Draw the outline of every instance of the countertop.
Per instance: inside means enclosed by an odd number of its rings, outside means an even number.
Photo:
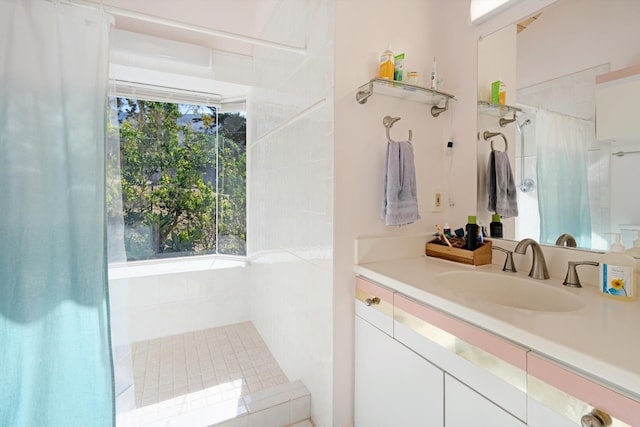
[[[640,402],[640,332],[640,301],[626,302],[611,300],[600,295],[595,286],[586,286],[582,288],[570,288],[562,285],[562,280],[553,277],[547,280],[535,280],[527,277],[527,272],[510,273],[502,272],[500,267],[492,264],[476,267],[430,257],[424,255],[392,260],[361,263],[354,266],[355,273],[416,300],[431,306],[561,363]],[[585,305],[579,310],[566,312],[541,312],[509,307],[471,299],[447,289],[436,280],[439,273],[456,270],[472,270],[498,273],[531,280],[533,286],[549,286],[578,296]]]

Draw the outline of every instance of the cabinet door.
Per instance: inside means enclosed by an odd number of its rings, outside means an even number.
[[[443,372],[360,317],[356,316],[355,381],[355,427],[388,427],[392,426],[413,427],[443,427]]]
[[[495,427],[525,427],[524,423],[459,381],[449,375],[445,375],[445,427],[467,427],[472,426]]]
[[[582,425],[572,421],[542,404],[533,398],[529,398],[528,426],[533,427],[547,427],[551,426],[556,427],[576,427]],[[590,411],[586,410],[581,413],[586,414]]]

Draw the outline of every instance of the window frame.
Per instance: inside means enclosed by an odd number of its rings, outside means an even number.
[[[119,262],[108,262],[109,274],[114,278],[143,276],[157,274],[166,274],[193,271],[213,270],[222,268],[243,267],[248,264],[248,253],[247,240],[245,236],[245,255],[218,254],[218,248],[216,244],[216,253],[172,256]],[[220,113],[244,113],[246,122],[248,122],[246,97],[240,97],[224,99],[218,94],[126,81],[113,78],[110,82],[107,97],[133,98],[137,100],[204,106],[216,108],[216,122]],[[219,141],[218,132],[216,128],[216,171],[219,166],[218,145]],[[216,202],[216,224],[220,218],[219,203]],[[219,194],[219,177],[216,173],[215,192]],[[245,212],[245,221],[248,225],[248,212]],[[218,231],[216,226],[216,243],[219,238]],[[158,266],[163,266],[160,272],[156,272]],[[245,149],[249,143],[245,140]]]

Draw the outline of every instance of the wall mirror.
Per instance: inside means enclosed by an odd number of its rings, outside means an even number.
[[[637,26],[640,21],[640,2],[632,0],[558,0],[545,8],[479,40],[478,45],[478,217],[488,225],[492,214],[487,208],[487,186],[486,181],[491,140],[502,149],[502,138],[484,140],[485,131],[502,133],[508,141],[507,151],[517,195],[518,216],[503,219],[505,238],[519,240],[528,236],[544,244],[571,244],[571,239],[562,236],[568,233],[580,249],[606,250],[613,238],[607,234],[621,232],[623,243],[627,248],[632,246],[640,226],[640,201],[636,187],[640,165],[640,131],[624,138],[598,138],[596,131],[596,77],[640,64],[640,49]],[[491,105],[491,82],[501,79],[506,85],[506,106]],[[628,107],[621,105],[613,108],[622,110]],[[635,109],[640,108],[640,94]]]

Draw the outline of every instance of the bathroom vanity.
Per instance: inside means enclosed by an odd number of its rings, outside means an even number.
[[[356,362],[355,427],[370,427],[395,425],[459,427],[473,425],[555,427],[612,425],[617,426],[640,426],[640,343],[634,337],[635,326],[640,324],[640,302],[625,303],[603,299],[593,285],[574,290],[562,286],[562,279],[534,280],[528,278],[525,269],[517,273],[504,273],[498,265],[475,267],[423,256],[421,238],[373,238],[358,241],[355,286]]]

